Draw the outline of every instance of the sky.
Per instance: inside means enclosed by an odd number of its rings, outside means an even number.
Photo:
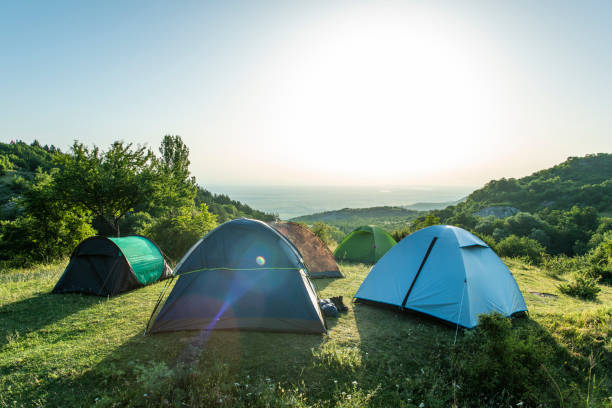
[[[0,2],[0,141],[35,139],[67,150],[75,140],[104,148],[117,139],[157,148],[164,134],[179,134],[190,149],[192,173],[202,185],[388,185],[477,186],[500,177],[521,177],[563,161],[568,157],[612,150],[612,1],[317,1],[60,1],[4,1]]]

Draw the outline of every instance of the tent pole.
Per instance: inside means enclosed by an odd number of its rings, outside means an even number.
[[[467,279],[464,279],[464,286],[462,291],[462,295],[460,303],[460,306],[458,314],[456,330],[455,334],[454,339],[453,345],[457,344],[456,343],[458,331],[459,323],[460,318],[462,309],[462,305],[465,292],[466,282],[467,284]]]

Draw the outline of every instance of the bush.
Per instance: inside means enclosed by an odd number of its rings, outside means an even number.
[[[23,198],[16,203],[22,210],[17,218],[11,221],[0,221],[0,260],[7,260],[16,265],[23,266],[36,262],[48,262],[69,255],[76,245],[84,239],[97,233],[90,225],[91,217],[89,212],[81,209],[70,207],[55,199],[54,180],[50,174],[40,172],[35,175],[33,183],[21,179],[25,189]]]
[[[310,228],[312,232],[320,238],[328,247],[332,247],[336,245],[340,241],[344,238],[344,233],[338,229],[325,223],[321,222],[315,222],[311,228]]]
[[[10,160],[6,155],[0,154],[0,176],[4,176],[7,172],[7,171],[12,169],[14,167],[13,166]]]
[[[501,256],[512,257],[519,257],[523,258],[531,264],[538,265],[542,262],[544,250],[544,247],[536,240],[526,237],[522,237],[520,238],[515,235],[510,235],[510,236],[499,241],[495,247],[496,252]]]
[[[457,384],[457,398],[466,406],[514,406],[518,405],[535,406],[544,401],[555,402],[554,390],[549,396],[542,392],[542,385],[550,382],[541,367],[552,353],[551,345],[542,339],[544,331],[531,325],[522,330],[512,326],[512,321],[498,313],[480,315],[478,328],[468,332],[458,342],[453,352],[452,358],[454,362],[451,370],[453,377]]]
[[[586,270],[589,266],[589,262],[587,258],[583,256],[568,257],[564,254],[557,256],[544,256],[542,263],[542,268],[547,275],[553,277],[557,277],[568,273]]]
[[[404,227],[401,229],[397,229],[391,232],[391,235],[396,242],[400,242],[400,241],[411,233],[409,228],[408,227]]]
[[[573,279],[569,282],[561,284],[558,287],[559,291],[570,296],[576,297],[587,300],[595,300],[598,294],[601,290],[598,285],[600,277],[596,277],[584,272],[575,272],[573,275]]]
[[[174,214],[170,214],[156,219],[139,233],[150,238],[158,244],[166,256],[172,261],[176,262],[202,237],[216,226],[216,215],[210,213],[206,204],[202,204],[199,211],[194,208],[184,207],[179,208]]]
[[[589,262],[589,273],[595,277],[600,277],[603,283],[612,284],[612,231],[607,231],[603,236],[598,246],[588,253],[587,257]]]

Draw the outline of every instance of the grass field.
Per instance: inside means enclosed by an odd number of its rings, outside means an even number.
[[[495,330],[460,331],[456,345],[452,345],[456,329],[425,317],[349,302],[369,270],[369,265],[340,265],[346,279],[315,281],[322,297],[344,295],[350,311],[336,319],[328,319],[328,336],[225,331],[208,333],[184,332],[146,336],[142,332],[164,282],[109,299],[88,296],[48,294],[64,269],[65,262],[25,270],[13,269],[0,272],[0,407],[35,406],[326,406],[348,407],[371,406],[392,407],[545,406],[612,406],[612,288],[603,285],[597,301],[587,302],[561,295],[555,288],[564,278],[553,278],[538,269],[513,260],[506,260],[517,280],[530,310],[529,317],[513,319],[511,334],[495,334]],[[529,292],[550,293],[557,297],[535,295]],[[503,346],[499,352],[490,351]]]

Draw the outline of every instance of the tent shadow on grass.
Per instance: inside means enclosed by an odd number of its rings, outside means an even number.
[[[0,347],[4,346],[8,342],[8,338],[14,335],[23,336],[29,333],[38,331],[45,326],[50,325],[61,320],[90,306],[106,299],[104,298],[74,294],[66,295],[61,295],[46,293],[43,293],[18,301],[6,304],[0,308]]]
[[[400,310],[399,308],[359,303],[354,304],[356,322],[361,341],[361,354],[370,371],[377,372],[381,387],[398,383],[397,390],[399,395],[406,384],[403,379],[409,379],[407,387],[430,389],[430,395],[435,396],[436,392],[452,395],[452,389],[440,390],[439,388],[449,387],[451,380],[452,355],[457,352],[460,357],[479,360],[479,354],[473,350],[473,346],[462,353],[461,347],[466,347],[465,335],[477,329],[463,329],[437,319],[420,313]],[[527,315],[512,318],[512,333],[522,338],[528,334],[538,339],[534,346],[542,348],[533,351],[538,355],[544,356],[542,365],[538,364],[533,370],[539,373],[536,397],[539,403],[546,405],[559,403],[559,395],[555,383],[560,384],[563,397],[566,403],[576,391],[572,382],[586,391],[587,386],[584,373],[588,366],[588,359],[581,358],[562,344],[546,329]],[[596,374],[599,378],[612,368],[609,364],[611,353],[604,350],[600,356]],[[517,361],[523,364],[522,355],[516,354]],[[396,393],[392,386],[387,388],[390,395]],[[470,341],[476,341],[480,347],[480,340],[469,337]],[[487,355],[494,360],[502,356]],[[457,332],[457,344],[453,345],[455,334]],[[491,394],[500,394],[504,390],[500,389]],[[513,375],[518,379],[520,371],[516,371]],[[414,390],[410,389],[405,395],[411,395]]]
[[[316,291],[319,292],[323,290],[332,283],[336,279],[332,278],[319,278],[315,279],[311,279],[311,281],[315,287]]]
[[[218,369],[218,365],[226,365],[228,372],[224,379],[229,383],[243,383],[247,375],[255,373],[273,379],[277,382],[294,382],[304,368],[313,358],[313,349],[317,349],[324,340],[324,335],[255,332],[251,331],[220,330],[207,332],[188,331],[148,335],[136,334],[120,346],[107,353],[105,358],[82,374],[75,377],[65,377],[40,384],[38,393],[46,394],[45,404],[49,406],[68,406],[93,405],[96,398],[107,396],[115,398],[119,395],[125,395],[127,388],[137,380],[136,375],[144,370],[152,370],[155,364],[162,362],[169,368],[197,366],[203,373]],[[26,392],[23,401],[27,400]]]

